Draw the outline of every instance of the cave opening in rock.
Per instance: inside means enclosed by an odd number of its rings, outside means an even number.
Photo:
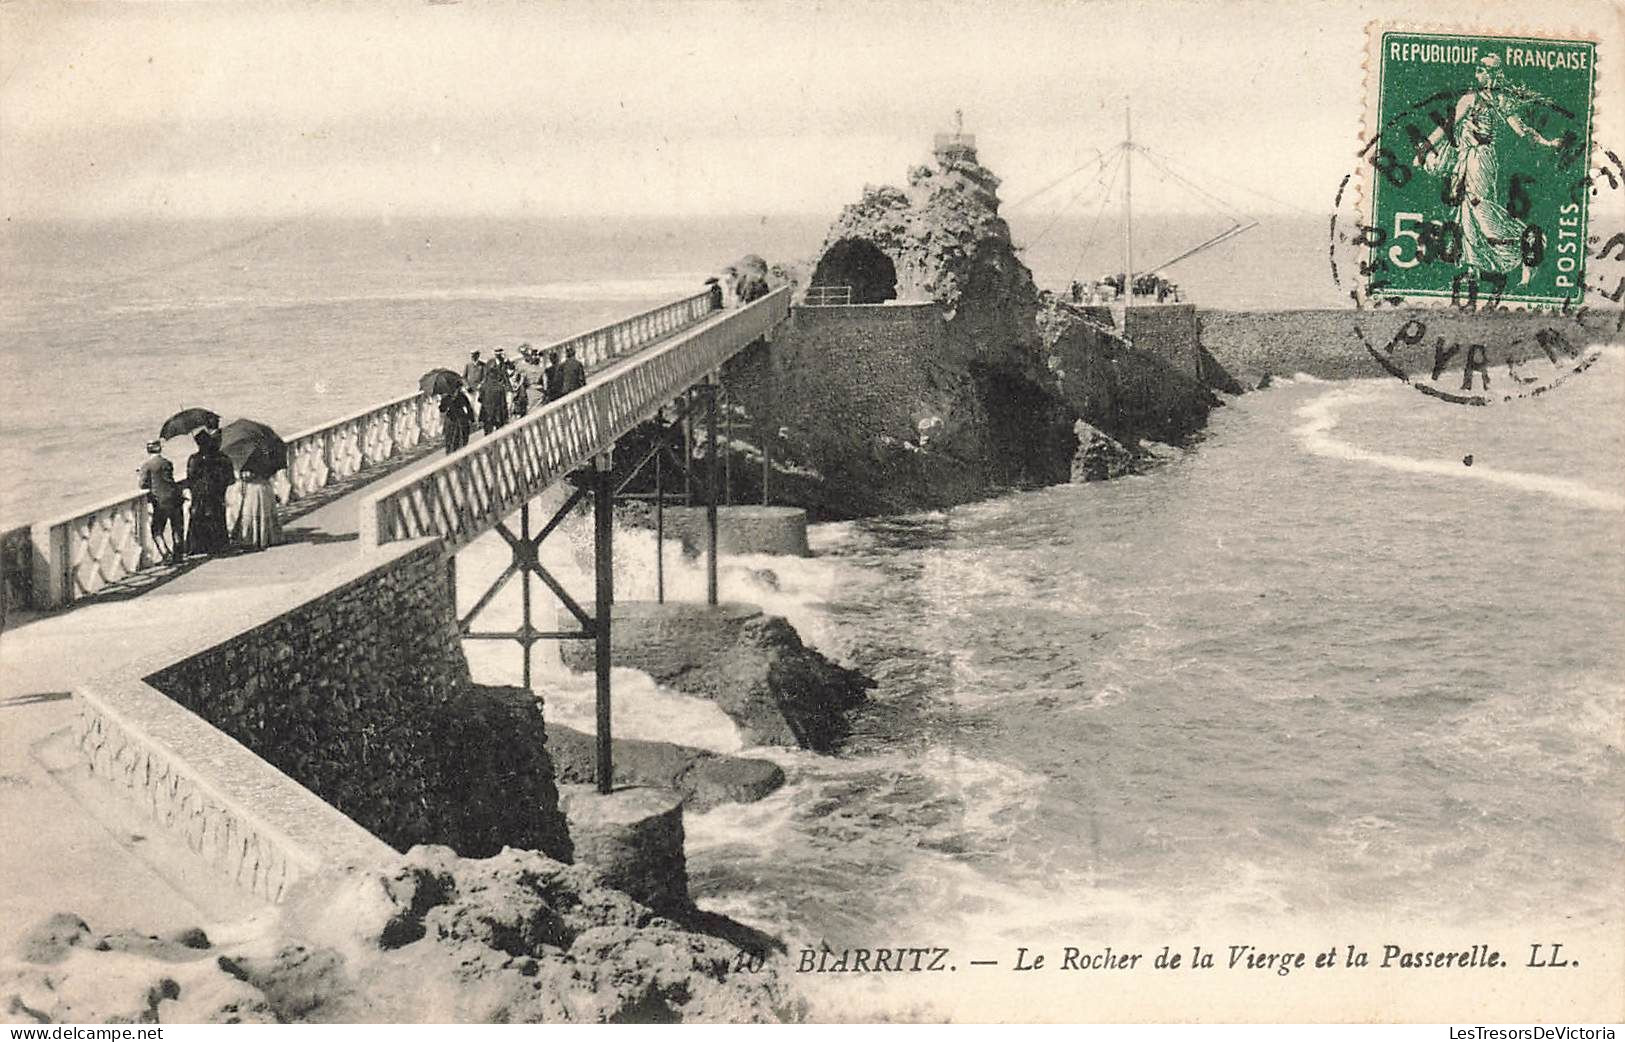
[[[896,271],[892,260],[869,240],[858,238],[841,239],[828,249],[818,263],[813,276],[813,285],[832,287],[851,286],[850,304],[875,304],[896,298]]]

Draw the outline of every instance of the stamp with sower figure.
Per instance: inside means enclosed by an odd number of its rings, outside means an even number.
[[[1607,262],[1610,248],[1589,232],[1591,200],[1601,188],[1619,188],[1612,168],[1625,169],[1614,154],[1593,170],[1592,108],[1598,57],[1594,41],[1476,33],[1452,33],[1372,26],[1369,38],[1367,132],[1358,167],[1340,186],[1330,245],[1333,275],[1363,314],[1354,331],[1382,368],[1431,396],[1472,405],[1540,395],[1595,361],[1589,344],[1620,331],[1608,304],[1621,298],[1588,282],[1588,262]],[[1599,295],[1604,314],[1586,300],[1588,288]]]
[[[1588,194],[1571,190],[1584,175],[1591,142],[1591,104],[1596,58],[1594,42],[1386,32],[1381,34],[1378,73],[1378,119],[1387,132],[1373,159],[1371,224],[1388,232],[1388,246],[1372,258],[1367,291],[1372,294],[1448,298],[1458,303],[1481,296],[1511,302],[1556,305],[1578,301],[1582,289]]]

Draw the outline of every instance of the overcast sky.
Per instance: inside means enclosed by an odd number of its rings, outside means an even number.
[[[833,212],[869,182],[899,182],[961,107],[986,163],[1003,177],[1006,202],[1017,200],[1122,139],[1125,98],[1132,98],[1136,139],[1178,161],[1187,175],[1250,210],[1271,206],[1227,182],[1241,182],[1293,206],[1323,214],[1358,142],[1365,23],[1409,13],[1430,22],[1588,30],[1603,41],[1600,140],[1621,140],[1622,9],[1605,3],[1531,4],[1020,3],[491,4],[467,3],[357,4],[157,4],[0,7],[0,208],[9,219],[46,216],[367,214],[663,214]],[[1191,197],[1136,167],[1137,210],[1186,209]],[[1084,183],[1077,179],[1038,201],[1063,206]]]

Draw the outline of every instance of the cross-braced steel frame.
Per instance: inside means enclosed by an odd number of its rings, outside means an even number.
[[[471,640],[512,640],[522,648],[522,681],[527,690],[532,686],[534,645],[543,640],[593,640],[595,644],[597,789],[604,794],[613,790],[610,670],[612,662],[613,566],[613,517],[615,496],[652,459],[656,466],[657,597],[664,602],[663,540],[665,495],[661,459],[670,453],[670,438],[663,432],[654,445],[618,487],[611,469],[613,448],[595,459],[593,468],[575,472],[569,479],[577,486],[568,499],[533,536],[530,503],[520,506],[518,534],[502,521],[494,527],[510,548],[511,560],[458,623],[462,637]],[[591,615],[540,561],[540,546],[589,495],[593,500],[595,597]],[[717,453],[718,383],[714,375],[685,394],[672,425],[682,420],[686,461],[693,459],[686,447],[690,443],[692,415],[703,407],[707,442],[707,604],[718,604],[717,535],[717,494],[720,482]],[[515,576],[520,576],[521,620],[517,630],[476,630],[473,623]],[[581,627],[573,630],[542,630],[535,627],[531,581],[533,576],[549,589]],[[692,483],[689,467],[681,465],[685,479],[684,502],[692,502]],[[456,591],[455,556],[449,566],[453,597]]]

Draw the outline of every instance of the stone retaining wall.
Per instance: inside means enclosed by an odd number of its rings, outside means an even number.
[[[280,901],[291,884],[331,863],[372,863],[390,858],[395,852],[367,831],[241,745],[138,679],[90,685],[75,692],[78,711],[75,737],[91,776],[103,779],[147,811],[156,825],[182,836],[190,849],[238,886],[270,902]]]
[[[458,633],[443,553],[435,541],[421,539],[361,557],[286,591],[222,592],[223,610],[194,620],[184,644],[158,649],[76,689],[78,743],[91,776],[106,780],[147,809],[157,825],[182,835],[189,847],[241,886],[273,902],[296,879],[329,865],[376,860],[419,843],[440,843],[477,858],[510,847],[534,849],[566,861],[572,853],[547,754],[540,708],[533,696],[472,686]]]
[[[150,675],[151,685],[230,735],[398,850],[426,842],[451,846],[464,856],[487,856],[506,846],[537,849],[567,860],[569,846],[542,740],[541,712],[533,699],[521,704],[494,699],[472,687],[452,604],[444,556],[436,543],[424,543],[378,566],[378,558],[359,558],[353,574],[332,576],[328,587]],[[505,741],[528,729],[536,740],[522,745]]]

